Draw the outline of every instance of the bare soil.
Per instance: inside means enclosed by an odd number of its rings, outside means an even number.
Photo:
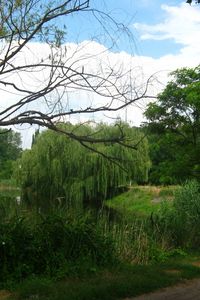
[[[184,281],[184,282],[172,287],[168,287],[160,290],[153,293],[146,294],[136,297],[123,299],[126,300],[200,300],[200,279],[194,279],[192,280]]]
[[[8,291],[4,290],[0,290],[0,300],[7,300],[11,295],[12,294]]]

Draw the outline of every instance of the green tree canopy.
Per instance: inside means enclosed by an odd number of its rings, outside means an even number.
[[[33,203],[38,201],[38,206],[48,206],[57,199],[62,199],[66,205],[80,206],[86,204],[100,205],[103,200],[113,195],[120,186],[125,185],[132,180],[136,182],[146,182],[150,165],[148,153],[148,144],[146,139],[142,133],[137,128],[132,128],[123,123],[123,129],[129,138],[129,144],[125,147],[115,143],[103,143],[96,144],[92,151],[87,146],[85,147],[78,142],[61,135],[48,130],[39,134],[31,150],[25,150],[19,162],[20,167],[17,172],[20,179],[25,199]],[[81,125],[74,126],[70,124],[62,124],[61,127],[73,132],[74,134],[108,138],[118,135],[122,127],[101,124],[94,128],[88,125]]]
[[[9,179],[12,173],[13,167],[13,163],[19,156],[21,152],[21,147],[20,149],[21,143],[21,138],[19,133],[12,130],[6,131],[5,130],[0,128],[0,179]]]
[[[163,92],[158,95],[158,101],[154,103],[150,103],[145,113],[146,118],[149,120],[147,127],[150,132],[155,134],[151,136],[152,144],[151,148],[153,164],[154,179],[159,181],[162,176],[162,181],[177,182],[194,176],[196,177],[200,177],[200,100],[200,66],[193,69],[189,68],[179,69],[171,73],[172,79],[167,85]]]

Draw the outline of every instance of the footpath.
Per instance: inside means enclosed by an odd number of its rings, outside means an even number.
[[[172,287],[168,287],[155,292],[154,293],[146,294],[137,297],[131,298],[127,298],[123,300],[200,300],[200,279],[192,279],[194,280],[189,280],[177,285]]]

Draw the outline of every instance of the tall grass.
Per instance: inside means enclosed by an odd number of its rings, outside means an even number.
[[[157,208],[152,210],[150,215],[149,204],[145,205],[143,198],[141,205],[146,206],[146,214],[141,219],[141,214],[137,214],[135,211],[136,207],[135,200],[136,195],[138,195],[138,187],[134,196],[134,198],[131,193],[125,195],[124,201],[126,201],[123,205],[127,205],[126,210],[121,210],[121,203],[118,207],[120,212],[129,212],[129,202],[134,211],[134,214],[124,213],[128,218],[122,218],[118,224],[114,224],[112,230],[112,236],[116,246],[117,254],[120,259],[135,263],[139,263],[146,264],[152,262],[158,262],[163,261],[174,255],[184,255],[185,251],[189,251],[193,249],[198,250],[200,245],[200,184],[196,181],[190,181],[185,183],[182,187],[168,187],[164,189],[156,189],[157,196],[165,199],[160,202]],[[119,197],[115,199],[114,206],[119,201]],[[151,200],[147,197],[146,202]],[[148,193],[148,197],[151,196],[153,195]]]
[[[114,244],[115,253],[118,260],[121,261],[133,264],[147,264],[153,262],[166,260],[167,256],[168,246],[164,239],[160,239],[160,235],[151,223],[152,223],[151,217],[147,215],[144,219],[139,216],[134,215],[131,220],[129,214],[127,217],[118,213],[116,219],[109,221],[109,216],[100,214],[98,218],[98,223],[101,227],[105,234],[109,234]]]
[[[197,250],[200,245],[200,230],[199,232],[200,224],[200,184],[196,181],[188,181],[180,188],[175,192],[174,200],[172,204],[164,203],[161,208],[157,217],[154,224],[165,237],[168,241],[171,247],[181,247],[190,249],[192,248]]]
[[[19,281],[28,276],[39,275],[44,275],[52,277],[62,277],[73,273],[88,272],[97,267],[107,265],[113,262],[115,258],[114,244],[110,235],[103,232],[90,214],[78,214],[74,215],[68,214],[60,214],[54,213],[47,215],[39,215],[33,219],[29,220],[29,214],[27,217],[17,216],[8,219],[4,222],[0,222],[0,281],[3,282],[10,279]]]
[[[58,278],[62,278],[66,276],[77,276],[93,272],[103,267],[107,267],[122,262],[147,264],[150,261],[155,261],[155,255],[158,251],[154,241],[147,231],[147,222],[140,219],[136,219],[131,222],[127,221],[123,218],[119,221],[110,221],[106,215],[102,215],[95,216],[90,213],[78,213],[73,211],[67,212],[62,210],[45,215],[26,214],[13,216],[1,222],[0,223],[0,282],[5,282],[10,280],[19,281],[31,276],[44,276]]]

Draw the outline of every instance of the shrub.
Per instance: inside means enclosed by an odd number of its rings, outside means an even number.
[[[71,268],[78,273],[78,264],[84,264],[86,269],[89,264],[88,270],[95,270],[96,266],[101,266],[112,262],[114,258],[114,245],[112,240],[109,235],[104,233],[101,228],[90,215],[63,216],[54,213],[50,215],[37,217],[34,223],[26,218],[16,217],[11,219],[6,222],[0,224],[0,281],[2,282],[11,278],[15,280],[19,280],[35,274],[39,275],[60,276],[60,274],[69,273]]]
[[[31,229],[28,223],[23,218],[19,217],[15,217],[8,221],[0,224],[0,258],[1,262],[0,267],[0,281],[3,281],[8,278],[11,274],[19,279],[30,273],[32,268],[29,260],[32,256],[32,247],[33,237]]]
[[[167,241],[169,247],[174,247],[195,248],[199,247],[200,243],[200,234],[199,230],[200,226],[200,187],[198,181],[190,181],[185,183],[182,187],[176,190],[175,193],[174,201],[171,203],[164,202],[158,214],[154,216],[153,222],[153,226],[156,232],[157,236]]]
[[[178,190],[175,195],[174,208],[176,213],[177,227],[180,227],[179,231],[182,230],[183,236],[183,242],[187,245],[192,247],[196,247],[200,245],[200,234],[199,230],[200,226],[200,186],[198,182],[193,180],[186,183],[183,188]]]

